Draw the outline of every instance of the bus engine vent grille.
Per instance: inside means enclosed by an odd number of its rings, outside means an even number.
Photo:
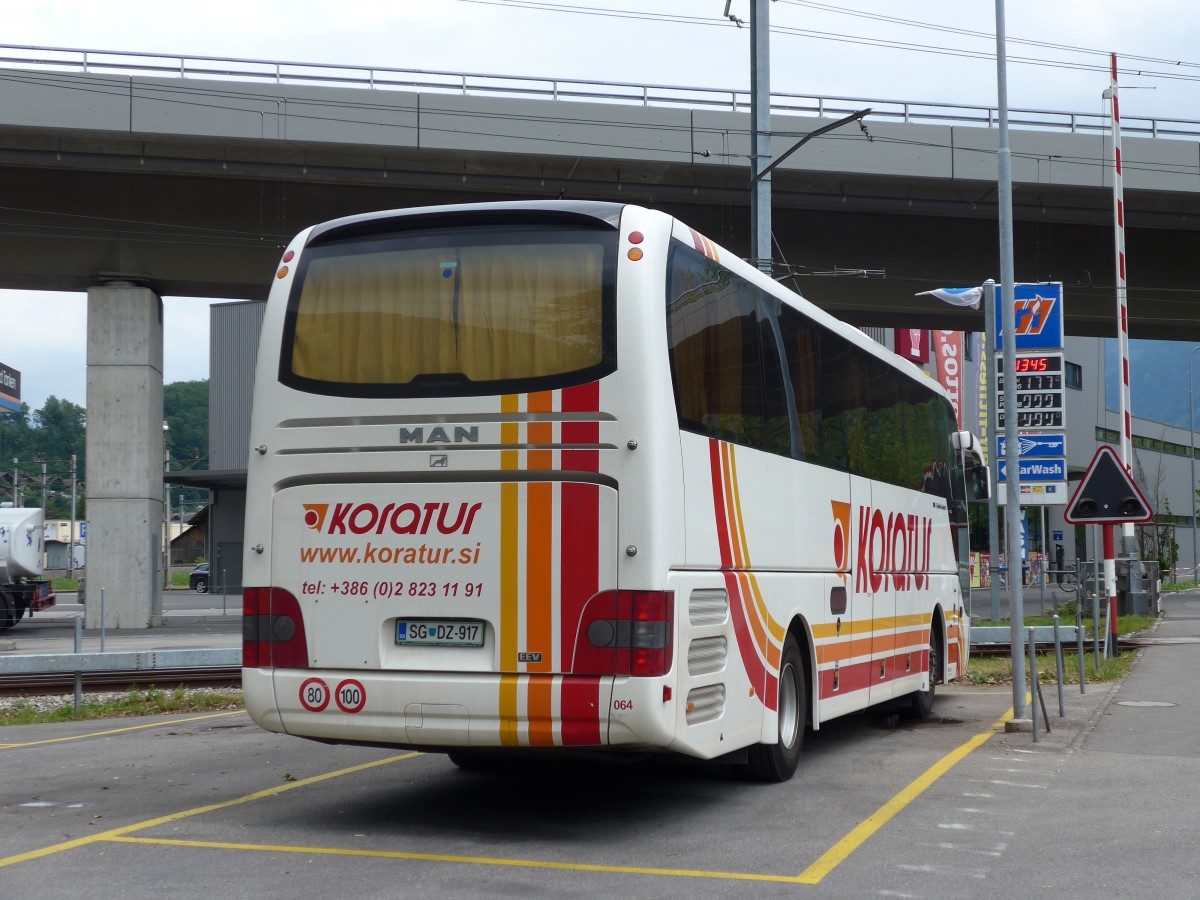
[[[722,636],[695,639],[689,644],[688,653],[688,667],[689,675],[695,676],[719,672],[725,668],[728,654],[728,643],[726,637]]]
[[[686,721],[689,726],[711,721],[720,718],[723,714],[725,703],[726,691],[723,683],[696,688],[689,692],[687,699]]]
[[[689,622],[694,627],[713,625],[723,625],[728,621],[729,611],[728,593],[723,589],[699,589],[691,592],[689,599]]]

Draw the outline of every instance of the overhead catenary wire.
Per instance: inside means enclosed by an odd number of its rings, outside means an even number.
[[[677,24],[736,29],[736,24],[718,15],[700,17],[675,14],[550,2],[546,0],[458,0],[458,2],[525,10]],[[976,59],[984,61],[995,59],[994,51],[939,46],[774,24],[770,28],[770,33],[898,50]],[[994,39],[994,35],[969,29],[961,29],[819,4],[802,3],[795,0],[792,4],[849,15],[977,38]],[[1094,64],[1032,57],[1008,56],[1008,61],[1013,64],[1108,73],[1107,59]],[[1070,53],[1093,54],[1106,58],[1110,52],[1030,39],[1008,38],[1007,42]],[[1179,81],[1200,81],[1200,74],[1129,68],[1120,70],[1123,75]],[[1198,63],[1141,55],[1118,51],[1118,57],[1180,68],[1200,68]]]

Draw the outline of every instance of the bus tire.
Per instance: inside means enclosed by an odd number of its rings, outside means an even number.
[[[919,690],[909,695],[907,706],[901,710],[908,719],[923,719],[928,718],[934,705],[936,684],[941,678],[941,663],[940,658],[939,639],[936,632],[931,631],[929,647],[929,685],[927,690]]]
[[[446,751],[446,755],[453,764],[460,769],[467,772],[490,774],[499,774],[503,769],[503,760],[499,759],[497,755],[470,749],[456,749]]]
[[[795,636],[789,632],[785,640],[781,656],[778,683],[778,743],[750,746],[745,774],[752,780],[777,783],[789,780],[797,770],[802,748],[807,717],[808,696],[805,666]]]
[[[0,589],[0,630],[5,630],[11,628],[17,623],[19,616],[14,599],[10,593],[4,589]]]

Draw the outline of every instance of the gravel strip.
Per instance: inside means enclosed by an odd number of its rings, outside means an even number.
[[[27,696],[23,697],[0,697],[0,711],[10,710],[19,706],[28,706],[40,713],[50,712],[62,707],[74,707],[74,692],[69,693]],[[85,703],[106,703],[118,701],[128,696],[128,691],[106,692],[98,692],[84,691],[83,698]],[[235,688],[209,688],[199,687],[188,689],[187,695],[236,694],[240,696],[240,690]]]

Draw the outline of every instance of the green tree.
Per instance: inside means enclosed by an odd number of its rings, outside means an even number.
[[[171,383],[164,386],[164,415],[169,427],[166,437],[172,470],[208,470],[208,380]],[[203,489],[182,489],[183,504],[190,508],[207,503],[209,494]],[[173,505],[179,503],[180,488],[172,491]]]
[[[177,382],[164,386],[164,415],[169,427],[167,438],[173,469],[208,469],[208,380]]]
[[[47,398],[44,407],[33,414],[34,428],[33,450],[45,460],[57,460],[68,462],[72,454],[82,461],[86,448],[86,408],[52,395]],[[83,464],[79,463],[79,479],[83,478]]]

